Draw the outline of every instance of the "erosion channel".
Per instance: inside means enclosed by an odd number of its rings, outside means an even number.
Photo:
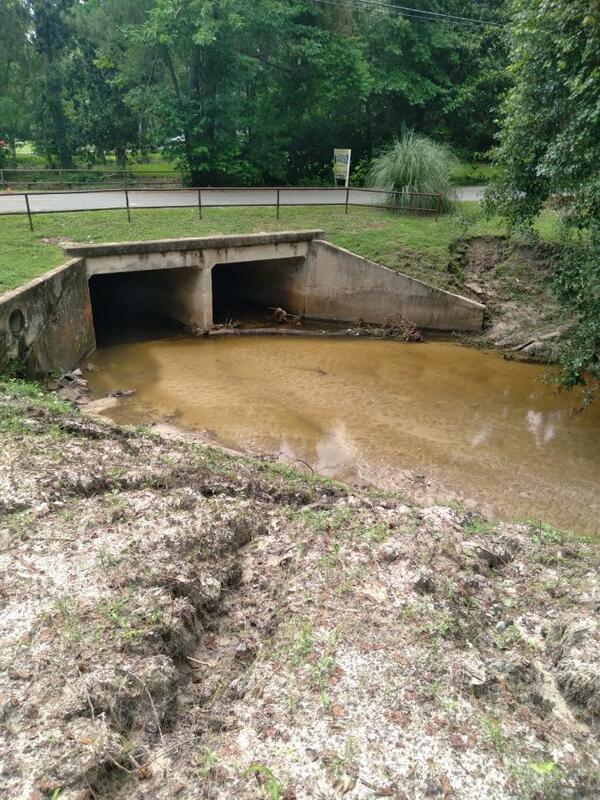
[[[600,534],[600,408],[594,406],[578,414],[574,395],[558,395],[543,380],[543,367],[506,361],[501,357],[445,341],[412,344],[377,340],[306,337],[234,337],[176,338],[103,347],[91,357],[96,368],[86,374],[96,398],[117,390],[135,390],[135,394],[100,404],[101,412],[119,423],[167,423],[202,434],[206,440],[239,450],[273,456],[301,467],[303,461],[320,474],[388,489],[409,488],[429,501],[454,499],[475,502],[480,509],[503,518],[541,520],[559,528]]]

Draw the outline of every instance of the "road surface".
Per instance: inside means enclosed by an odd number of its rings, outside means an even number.
[[[27,192],[32,213],[120,209],[125,209],[127,201],[124,190],[71,190],[52,192]],[[277,204],[277,190],[270,188],[203,188],[201,192],[202,207],[237,206],[272,206]],[[198,207],[198,189],[150,189],[146,190],[128,189],[129,208]],[[279,192],[281,206],[316,205],[344,205],[346,201],[346,189],[336,189],[310,188],[306,189],[282,188]],[[27,214],[26,195],[16,192],[0,193],[0,214]],[[351,188],[348,195],[349,205],[378,205],[384,202],[385,193]],[[477,201],[481,199],[484,187],[466,187],[455,190],[460,201]]]

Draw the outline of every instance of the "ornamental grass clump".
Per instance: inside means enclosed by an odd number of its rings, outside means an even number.
[[[389,193],[383,202],[403,210],[437,210],[448,213],[452,208],[455,195],[450,185],[450,170],[458,162],[449,147],[411,130],[405,130],[394,141],[373,160],[367,175],[367,185]],[[432,197],[419,197],[416,193],[440,195],[439,199]]]

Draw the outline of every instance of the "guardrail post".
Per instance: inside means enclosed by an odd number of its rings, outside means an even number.
[[[345,206],[345,214],[348,214],[349,198],[349,188],[347,185],[346,189]]]
[[[4,184],[4,170],[0,168],[0,183]]]
[[[279,219],[280,217],[280,191],[278,187],[277,192],[277,205],[276,218]]]
[[[202,204],[201,189],[198,189],[198,205],[199,219],[202,220]]]
[[[33,226],[31,209],[30,207],[29,198],[27,193],[24,194],[25,199],[28,217],[30,230],[32,231],[34,230]]]
[[[124,192],[125,194],[126,205],[128,220],[129,223],[131,223],[131,216],[130,211],[129,196],[127,188]]]

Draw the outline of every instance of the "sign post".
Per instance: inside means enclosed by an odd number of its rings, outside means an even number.
[[[338,180],[344,181],[344,186],[348,188],[349,182],[351,156],[351,149],[334,148],[334,160],[333,164],[334,174],[334,179],[337,186]]]

